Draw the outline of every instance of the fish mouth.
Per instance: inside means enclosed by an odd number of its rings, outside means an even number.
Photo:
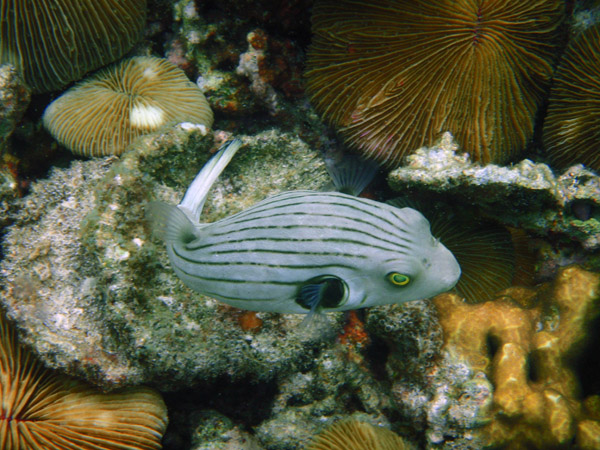
[[[440,244],[441,247],[438,255],[438,259],[446,262],[440,269],[438,273],[440,274],[439,279],[440,284],[444,287],[443,293],[453,288],[459,281],[461,274],[461,269],[457,260],[450,250],[449,250],[444,246]]]

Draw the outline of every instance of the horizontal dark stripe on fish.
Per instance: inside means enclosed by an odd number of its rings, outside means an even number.
[[[239,228],[228,232],[217,233],[211,232],[211,236],[226,236],[247,231],[272,230],[290,230],[297,229],[326,230],[338,230],[344,232],[348,232],[368,236],[374,240],[384,242],[393,246],[398,249],[410,249],[410,247],[396,242],[381,238],[381,237],[367,232],[363,230],[358,230],[347,227],[339,227],[323,225],[268,225],[264,226],[252,226]],[[380,246],[377,246],[361,242],[362,245],[370,247],[384,249],[382,250],[392,251],[392,249]]]
[[[185,250],[190,251],[205,250],[222,245],[239,244],[247,242],[256,242],[260,241],[265,242],[283,242],[306,243],[322,243],[345,244],[350,244],[359,245],[371,248],[375,248],[387,251],[392,251],[391,248],[369,245],[362,241],[337,238],[308,238],[304,239],[294,238],[278,238],[256,237],[254,238],[247,238],[237,239],[221,240],[217,242],[209,243],[200,243],[204,241],[194,241],[185,245]],[[405,253],[401,251],[395,251],[400,255],[404,255]],[[198,242],[198,245],[192,246],[193,242]],[[410,246],[405,249],[410,250]],[[389,260],[397,259],[396,257]],[[404,247],[398,245],[398,247]]]
[[[302,216],[329,219],[341,219],[366,225],[366,227],[373,228],[387,235],[391,235],[398,239],[409,243],[413,243],[411,239],[406,237],[410,235],[407,230],[403,230],[396,227],[392,230],[383,228],[371,222],[354,217],[345,216],[334,214],[328,214],[301,212],[290,212],[255,217],[244,220],[231,221],[227,220],[219,222],[220,228],[225,231],[210,233],[217,236],[226,235],[232,232],[245,230],[249,228],[242,228],[231,231],[226,230],[227,227],[239,224],[275,218],[284,222],[288,216]],[[359,229],[350,228],[350,230],[357,232],[361,232],[374,238],[376,236],[367,232],[363,228]],[[324,228],[335,229],[349,229],[347,228],[319,225]],[[302,226],[306,227],[317,226],[315,225],[294,225],[298,227]],[[396,230],[406,234],[403,236],[396,234]],[[377,239],[381,239],[379,236]]]
[[[348,257],[350,258],[367,259],[366,255],[345,253],[315,252],[297,251],[299,252],[281,250],[259,249],[236,249],[234,250],[227,250],[212,252],[215,255],[245,253],[268,253],[288,255],[300,255],[323,256]],[[172,249],[175,255],[183,259],[187,258],[176,251],[176,247],[172,246]]]
[[[295,206],[317,205],[328,206],[336,206],[348,208],[354,212],[358,211],[372,217],[389,225],[394,229],[399,229],[398,224],[390,221],[384,217],[373,212],[374,206],[365,202],[361,202],[357,199],[352,199],[353,202],[343,203],[328,201],[306,201],[306,194],[303,201],[294,203],[286,202],[287,198],[282,199],[274,204],[283,203],[276,207],[270,202],[259,204],[260,208],[252,208],[222,220],[227,225],[254,219],[253,215],[261,212],[277,210]],[[380,213],[384,211],[391,214],[400,222],[405,226],[410,226],[404,219],[392,210],[385,209],[376,212]],[[388,233],[391,231],[364,220],[363,222]],[[338,216],[345,219],[356,221],[362,221],[354,216]],[[354,202],[363,204],[371,209],[370,210],[355,207]],[[264,218],[275,216],[291,215],[295,212],[291,212],[285,214],[277,213],[270,216],[265,216]],[[319,213],[303,212],[303,214],[318,216]],[[406,233],[406,230],[401,229],[401,231]]]
[[[341,264],[324,264],[312,265],[290,264],[273,264],[257,262],[237,261],[201,261],[195,260],[178,255],[182,260],[197,265],[232,266],[256,266],[268,268],[282,269],[299,270],[321,269],[332,268],[338,268],[351,270],[355,270],[356,266]]]

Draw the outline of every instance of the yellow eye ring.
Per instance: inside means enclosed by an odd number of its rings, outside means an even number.
[[[410,277],[406,275],[399,273],[395,272],[394,272],[387,274],[387,278],[393,285],[398,286],[403,286],[407,285],[410,281]]]

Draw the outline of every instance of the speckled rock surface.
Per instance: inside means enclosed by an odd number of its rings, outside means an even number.
[[[191,450],[265,450],[252,435],[234,424],[230,419],[216,411],[212,410],[200,410],[193,415],[192,419],[193,436],[192,434]]]
[[[456,154],[457,147],[450,134],[446,132],[437,147],[421,149],[409,157],[407,166],[399,168],[389,174],[389,183],[392,189],[403,193],[407,191],[448,195],[454,199],[479,207],[482,214],[495,219],[502,224],[519,228],[541,235],[562,234],[567,238],[579,241],[587,251],[600,248],[600,176],[580,165],[573,166],[560,175],[556,176],[547,165],[524,160],[510,168],[493,165],[483,166],[469,162],[467,154]],[[576,214],[578,208],[585,209],[586,213]]]
[[[1,235],[2,228],[8,224],[11,207],[20,195],[18,187],[18,183],[11,171],[6,168],[0,168],[0,233]]]
[[[473,371],[467,361],[461,359],[442,349],[443,343],[443,333],[434,305],[429,301],[417,301],[404,304],[384,306],[371,309],[367,317],[367,330],[387,344],[389,354],[386,359],[385,370],[391,391],[393,408],[410,423],[412,430],[424,434],[428,448],[444,448],[479,449],[482,441],[474,441],[472,431],[485,422],[485,418],[491,407],[493,386],[482,372]],[[445,441],[452,442],[452,446],[444,445]]]
[[[30,91],[22,78],[14,67],[9,64],[2,64],[0,67],[0,155],[5,150],[8,140],[16,125],[23,115],[29,103],[30,97]]]
[[[274,450],[303,449],[313,436],[334,422],[350,417],[382,426],[390,427],[390,421],[383,412],[390,407],[391,400],[373,376],[368,367],[368,362],[364,359],[365,353],[357,350],[351,346],[345,346],[337,343],[324,351],[316,358],[311,369],[302,373],[295,373],[281,380],[278,385],[278,392],[272,404],[270,417],[259,425],[255,430],[257,438],[266,448]]]
[[[156,198],[177,204],[193,178],[214,149],[213,137],[188,124],[167,132],[142,138],[122,159],[108,158],[73,163],[69,169],[55,169],[49,178],[33,185],[31,194],[22,200],[16,222],[9,228],[4,245],[5,258],[1,266],[3,283],[1,300],[10,318],[15,321],[24,341],[33,347],[47,365],[65,370],[107,388],[128,384],[147,383],[166,389],[181,388],[191,383],[226,376],[237,378],[251,375],[258,381],[298,369],[310,358],[310,351],[325,337],[317,330],[314,334],[302,333],[297,326],[303,317],[259,313],[263,322],[259,330],[245,330],[240,323],[239,311],[187,289],[172,272],[162,243],[152,238],[144,219],[144,204]],[[319,189],[329,182],[322,160],[299,139],[291,135],[267,131],[255,136],[241,136],[245,144],[218,181],[208,199],[204,219],[212,221],[243,209],[268,195],[297,188]]]

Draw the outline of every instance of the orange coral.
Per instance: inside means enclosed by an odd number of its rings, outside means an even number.
[[[600,275],[572,267],[561,271],[553,284],[536,291],[520,288],[512,288],[505,291],[503,296],[493,301],[475,305],[464,303],[461,298],[453,294],[444,294],[434,299],[445,335],[445,349],[459,355],[470,363],[474,371],[483,371],[494,384],[495,389],[490,422],[479,431],[491,445],[509,449],[550,448],[567,445],[575,440],[578,449],[600,449],[600,400],[595,395],[582,402],[579,396],[579,382],[571,364],[580,353],[587,339],[590,324],[600,313]]]
[[[242,311],[237,318],[239,324],[243,331],[259,331],[263,324],[263,320],[259,317],[255,311]]]
[[[360,319],[355,311],[352,310],[347,313],[347,321],[344,326],[343,331],[338,338],[340,343],[344,345],[360,347],[369,344],[369,337],[367,331],[366,333],[364,322]]]
[[[119,449],[142,450],[157,450],[161,448],[161,439],[167,424],[167,411],[160,394],[149,388],[138,387],[112,393],[104,394],[82,382],[53,372],[47,369],[24,347],[17,342],[15,331],[5,321],[4,317],[0,316],[0,450],[73,450],[115,450]]]

